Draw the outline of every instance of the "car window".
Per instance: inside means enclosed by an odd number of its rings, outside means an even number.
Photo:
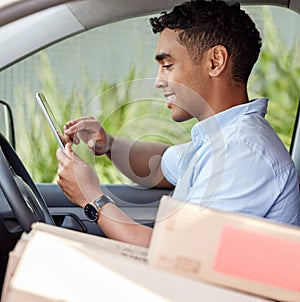
[[[55,155],[57,146],[49,128],[35,101],[35,92],[39,91],[45,94],[52,109],[61,126],[68,120],[84,115],[92,115],[101,120],[105,128],[114,135],[120,135],[136,139],[157,140],[172,144],[187,142],[190,138],[190,130],[195,121],[177,124],[172,121],[161,92],[154,87],[154,79],[157,67],[154,58],[157,36],[152,34],[148,19],[152,16],[147,16],[109,24],[64,40],[21,61],[0,73],[0,84],[1,98],[12,105],[16,130],[16,146],[18,153],[36,182],[56,182],[57,161]],[[262,52],[249,81],[249,98],[265,96],[271,98],[267,118],[289,150],[300,92],[298,79],[300,74],[299,45],[300,38],[299,27],[299,15],[286,9],[268,6],[245,6],[244,8],[253,18],[262,34],[263,42]],[[97,158],[87,152],[85,146],[78,145],[75,150],[96,169],[103,183],[129,182],[113,168],[105,157]]]

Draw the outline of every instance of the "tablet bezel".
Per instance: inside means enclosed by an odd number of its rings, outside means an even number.
[[[36,95],[36,100],[37,100],[48,123],[60,148],[64,151],[65,151],[65,142],[63,138],[64,137],[61,130],[59,125],[50,107],[44,94],[42,93],[37,92]]]

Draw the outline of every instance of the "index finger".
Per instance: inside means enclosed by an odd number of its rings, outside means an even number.
[[[95,118],[91,116],[84,116],[86,117],[82,117],[75,119],[72,120],[67,122],[66,123],[64,126],[64,130],[67,130],[77,124],[81,122],[82,121],[91,120],[95,120]]]

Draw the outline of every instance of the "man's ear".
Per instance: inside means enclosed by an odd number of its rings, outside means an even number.
[[[219,76],[224,70],[226,68],[228,60],[228,53],[226,48],[222,45],[216,45],[210,49],[209,58],[210,56],[210,68],[209,75],[213,77]]]

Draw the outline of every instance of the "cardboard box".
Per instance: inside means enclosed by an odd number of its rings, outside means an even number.
[[[24,234],[13,251],[10,255],[1,302],[43,302],[66,301],[78,302],[87,301],[169,301],[192,301],[218,302],[222,301],[239,302],[262,302],[266,300],[249,295],[215,286],[147,265],[147,249],[120,242],[39,223],[36,223],[30,234]]]
[[[243,215],[215,210],[181,202],[166,196],[161,199],[148,256],[148,264],[194,278],[198,280],[204,280],[209,282],[280,301],[300,302],[300,228],[274,223],[267,220]]]

